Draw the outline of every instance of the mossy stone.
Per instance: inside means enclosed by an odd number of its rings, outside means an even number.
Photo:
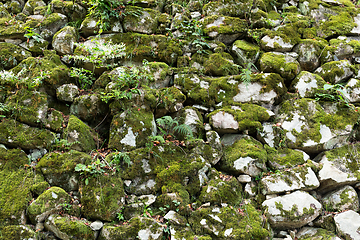
[[[71,150],[71,151],[63,153],[52,152],[47,154],[41,158],[36,167],[37,171],[42,174],[50,185],[60,187],[67,191],[78,191],[79,176],[74,170],[76,165],[91,161],[91,157],[87,154]]]
[[[119,172],[114,174],[109,171],[104,174],[98,174],[94,176],[90,175],[85,175],[83,180],[81,182],[79,192],[80,190],[82,207],[81,210],[82,214],[88,219],[97,219],[103,221],[115,221],[118,213],[120,212],[122,207],[125,203],[125,199],[124,184],[121,178]],[[86,177],[88,180],[88,184],[86,185],[85,181]]]
[[[66,203],[70,203],[71,199],[70,195],[63,190],[62,188],[56,187],[51,187],[51,188],[42,193],[39,197],[28,206],[27,211],[30,220],[33,224],[37,224],[38,219],[36,219],[37,216],[47,211],[52,210],[53,210],[59,206],[59,204]]]
[[[54,139],[54,134],[48,130],[31,127],[25,124],[23,124],[12,119],[4,119],[0,124],[0,143],[10,146],[16,147],[20,147],[24,149],[47,148],[51,143]]]
[[[4,42],[0,42],[0,70],[3,69],[7,70],[12,68],[14,67],[23,60],[29,57],[31,57],[31,53],[16,45],[9,43]]]
[[[69,142],[67,143],[72,143],[72,144],[70,148],[74,150],[88,152],[96,148],[96,144],[95,139],[97,139],[97,135],[93,129],[92,129],[87,125],[75,116],[74,115],[70,115],[67,128],[65,130],[63,136],[64,134],[64,139],[65,139]]]

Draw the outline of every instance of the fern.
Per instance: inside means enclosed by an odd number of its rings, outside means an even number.
[[[252,63],[250,63],[252,62],[248,63],[247,68],[242,69],[241,71],[240,78],[245,85],[248,86],[250,84],[251,80],[251,75],[252,73],[251,68],[253,67],[257,70],[256,66]]]
[[[113,160],[109,163],[112,164],[120,165],[122,161],[128,165],[129,168],[132,163],[129,155],[127,154],[129,153],[119,152],[115,152],[117,153],[113,156]]]
[[[155,121],[158,125],[158,127],[163,135],[169,135],[174,136],[176,132],[177,133],[185,137],[186,138],[193,138],[192,130],[191,129],[189,125],[185,124],[179,124],[179,122],[177,118],[174,118],[174,119],[170,116],[165,116],[161,118],[159,118]]]

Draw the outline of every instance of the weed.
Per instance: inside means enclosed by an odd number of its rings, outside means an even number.
[[[27,26],[26,28],[25,26],[25,30],[28,32],[25,34],[24,33],[24,37],[28,38],[27,39],[27,41],[28,43],[31,38],[32,38],[37,42],[42,42],[43,40],[43,38],[37,33],[33,31],[34,29]]]
[[[121,207],[119,211],[116,215],[116,218],[120,221],[124,221],[125,219],[123,214],[124,208],[125,207]]]
[[[1,114],[7,114],[9,111],[10,113],[10,111],[9,107],[5,104],[4,103],[0,103],[0,118],[4,118],[7,116]]]
[[[120,165],[122,162],[127,164],[129,168],[131,164],[132,165],[131,159],[130,158],[128,154],[129,153],[123,152],[116,152],[114,156],[113,157],[112,161],[110,162],[111,166],[112,164],[116,165]]]
[[[253,67],[257,70],[256,66],[252,63],[250,63],[252,62],[248,63],[247,67],[242,69],[240,74],[240,78],[243,83],[247,86],[249,85],[251,81],[252,67]]]
[[[88,185],[89,181],[89,178],[95,177],[105,172],[104,167],[106,167],[106,164],[102,161],[99,160],[101,159],[97,159],[97,160],[88,165],[81,164],[77,164],[75,168],[76,173],[77,172],[80,172],[80,175],[85,175],[85,185]]]
[[[355,110],[355,106],[349,102],[349,100],[346,96],[345,88],[343,85],[339,84],[333,84],[335,85],[328,84],[324,84],[322,91],[323,90],[327,92],[323,93],[316,93],[316,98],[315,98],[317,101],[322,100],[336,102],[340,102],[342,103],[353,110]]]
[[[112,75],[112,81],[114,84],[109,92],[101,92],[101,100],[107,103],[112,100],[116,100],[118,101],[124,99],[131,99],[134,94],[141,94],[139,88],[142,82],[152,81],[152,77],[147,74],[142,70],[146,68],[148,62],[145,59],[143,62],[143,68],[130,67],[124,71],[119,75],[116,76]]]
[[[69,212],[72,208],[72,205],[65,202],[66,203],[62,203],[58,205],[61,206],[63,211]]]
[[[86,89],[90,88],[95,80],[95,76],[94,75],[91,71],[81,68],[72,67],[70,73],[70,77],[75,78],[77,82],[81,89]]]
[[[152,209],[147,205],[144,206],[143,215],[145,217],[150,217],[151,218],[153,214]]]
[[[93,72],[96,67],[106,67],[108,68],[115,67],[119,64],[115,60],[125,57],[125,44],[121,43],[122,44],[114,44],[110,41],[106,42],[105,40],[99,39],[93,39],[89,42],[85,43],[75,43],[76,46],[81,50],[82,54],[80,55],[68,55],[66,56],[78,63],[84,62],[88,62],[93,64]]]
[[[176,138],[176,134],[180,134],[182,136],[186,139],[192,139],[193,137],[192,131],[189,125],[185,124],[179,124],[178,118],[173,118],[170,116],[163,116],[165,117],[158,118],[156,121],[157,125],[163,136],[165,136],[165,140],[169,136]]]
[[[69,151],[74,144],[78,144],[81,142],[77,141],[69,143],[67,140],[68,139],[61,139],[55,138],[54,142],[51,147],[53,149],[51,150],[65,151]]]

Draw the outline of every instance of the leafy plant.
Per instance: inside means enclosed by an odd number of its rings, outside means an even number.
[[[54,150],[65,151],[69,151],[74,144],[78,144],[80,143],[79,141],[71,142],[71,143],[66,140],[68,139],[61,139],[55,138],[54,143],[52,145],[52,149]]]
[[[76,79],[81,89],[87,89],[92,86],[92,85],[95,80],[95,78],[94,73],[88,70],[81,68],[71,67],[70,76]]]
[[[333,84],[335,85],[329,84],[324,84],[323,88],[322,90],[326,91],[325,93],[321,93],[321,92],[315,94],[316,98],[315,98],[317,101],[322,100],[336,102],[340,102],[344,104],[348,107],[352,109],[355,109],[354,105],[350,103],[348,98],[346,96],[345,88],[343,85],[339,84]]]
[[[170,134],[170,136],[175,137],[176,133],[181,135],[187,139],[189,139],[193,138],[192,130],[191,129],[189,125],[185,124],[179,124],[179,122],[177,118],[173,118],[170,116],[163,116],[165,117],[158,118],[156,121],[157,125],[163,136],[165,136],[165,140]]]
[[[65,202],[66,203],[60,203],[59,206],[61,206],[63,211],[69,212],[71,210],[72,206],[72,205]]]
[[[141,93],[139,89],[141,82],[151,81],[153,78],[143,71],[145,70],[148,62],[144,59],[142,68],[134,67],[130,67],[126,69],[120,74],[112,77],[112,82],[114,83],[111,87],[110,91],[106,92],[101,92],[101,99],[107,103],[112,100],[116,100],[118,101],[124,99],[131,99],[134,94],[139,94]]]
[[[151,217],[153,214],[152,209],[147,205],[144,206],[143,215],[145,217]]]
[[[125,44],[122,43],[118,44],[114,44],[110,41],[106,41],[103,39],[93,39],[89,42],[83,43],[74,43],[80,50],[82,54],[80,55],[67,55],[70,59],[74,59],[75,62],[91,62],[94,66],[93,72],[96,67],[108,67],[108,68],[117,66],[119,64],[114,60],[116,60],[125,56]]]
[[[89,182],[89,178],[95,177],[105,172],[104,167],[106,167],[106,164],[102,161],[99,160],[101,159],[97,159],[97,160],[88,165],[81,164],[77,164],[75,168],[76,173],[77,172],[80,172],[80,175],[84,175],[85,177],[85,185],[88,185]]]
[[[5,114],[9,112],[10,112],[10,111],[9,107],[5,104],[4,103],[0,103],[0,118],[4,118],[7,116],[1,114]]]
[[[125,219],[124,214],[123,216],[124,207],[121,207],[119,212],[116,214],[116,218],[120,221],[124,221]]]
[[[250,84],[251,80],[251,76],[252,72],[251,68],[254,67],[256,69],[257,69],[255,65],[253,63],[249,62],[247,65],[247,67],[242,69],[240,74],[240,78],[243,83],[247,86]]]
[[[25,34],[24,33],[24,37],[28,38],[27,39],[27,41],[28,43],[31,38],[32,38],[37,42],[42,42],[43,40],[43,38],[37,33],[33,31],[34,29],[27,26],[26,28],[25,26],[25,30],[28,32]]]
[[[127,164],[129,168],[131,164],[132,166],[132,163],[130,158],[128,154],[129,153],[123,152],[116,152],[116,153],[113,157],[112,162],[111,160],[110,164],[120,165],[122,162]]]

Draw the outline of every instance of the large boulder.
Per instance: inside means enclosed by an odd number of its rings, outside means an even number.
[[[347,185],[327,194],[323,196],[322,201],[324,208],[328,211],[336,211],[340,212],[348,210],[358,211],[359,209],[359,202],[358,195],[354,188],[350,186]]]
[[[323,153],[316,157],[315,161],[319,161],[319,163],[324,167],[319,171],[318,176],[321,185],[318,190],[324,193],[338,188],[345,185],[351,185],[356,183],[360,181],[360,174],[358,153],[359,149],[359,144],[352,145],[347,145],[340,148],[334,149]]]
[[[73,54],[74,49],[75,45],[74,43],[77,42],[77,34],[76,28],[68,26],[66,26],[60,30],[53,36],[52,45],[53,47],[59,55],[62,55]]]
[[[148,142],[148,137],[156,134],[156,126],[154,118],[153,113],[140,108],[138,109],[134,109],[131,111],[125,111],[114,116],[110,127],[109,148],[115,148],[122,151],[125,150],[130,150],[134,149],[138,147],[145,146],[145,143]]]
[[[261,185],[263,186],[263,190],[264,194],[274,194],[291,191],[298,190],[309,190],[316,189],[320,184],[314,172],[310,167],[304,166],[295,167],[295,168],[279,171],[274,174],[261,178]]]
[[[350,210],[338,214],[334,216],[337,232],[338,232],[340,236],[344,237],[346,239],[353,240],[360,239],[360,234],[358,230],[360,226],[360,215],[356,212],[352,210]]]
[[[306,192],[302,191],[297,191],[290,194],[273,198],[268,200],[265,200],[262,204],[263,208],[267,208],[266,215],[269,220],[269,222],[273,228],[283,229],[294,228],[298,228],[303,226],[314,220],[321,212],[322,206],[316,199]]]

